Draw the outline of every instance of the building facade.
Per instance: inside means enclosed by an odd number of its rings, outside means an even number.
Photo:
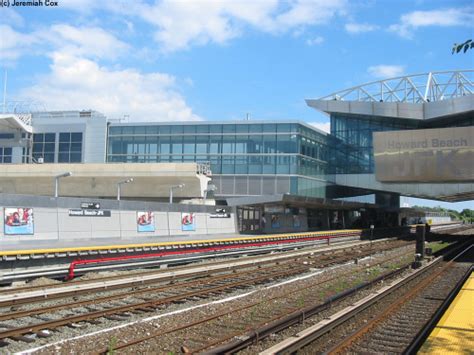
[[[107,162],[137,163],[166,162],[182,163],[191,162],[209,162],[213,176],[213,183],[217,188],[215,195],[224,197],[237,196],[252,196],[282,194],[286,193],[326,198],[326,177],[328,170],[328,143],[327,134],[302,122],[290,121],[267,122],[259,121],[242,121],[240,122],[207,122],[115,124],[111,123],[108,131]]]
[[[474,126],[474,99],[473,70],[430,73],[383,80],[354,87],[314,100],[306,100],[309,106],[330,115],[331,124],[330,135],[303,122],[295,121],[151,122],[123,122],[110,120],[96,111],[71,111],[35,113],[27,115],[10,114],[0,116],[0,163],[201,163],[209,163],[213,174],[214,194],[219,198],[284,194],[329,199],[370,201],[382,206],[399,207],[399,195],[455,201],[474,198],[474,160],[472,130]],[[386,180],[380,172],[388,158],[396,155],[398,160],[413,161],[411,169],[420,170],[420,162],[429,161],[446,162],[456,170],[456,164],[463,167],[455,179],[448,177],[434,181],[425,176],[413,174],[413,178]],[[426,142],[457,134],[450,130],[463,126],[462,146],[428,146]],[[382,143],[391,137],[396,134],[395,150],[387,151],[375,145],[375,137]]]

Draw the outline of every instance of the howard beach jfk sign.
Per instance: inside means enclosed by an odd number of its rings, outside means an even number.
[[[98,210],[78,209],[69,209],[69,216],[74,217],[111,217],[111,211],[109,210]]]

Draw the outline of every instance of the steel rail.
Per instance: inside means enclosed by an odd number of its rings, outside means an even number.
[[[360,328],[355,332],[332,348],[328,353],[331,355],[343,353],[349,349],[352,345],[354,343],[359,340],[365,335],[386,319],[392,314],[401,308],[403,304],[412,299],[433,282],[437,278],[449,268],[453,265],[454,261],[474,246],[473,244],[472,244],[462,251],[449,261],[437,271],[430,275],[418,284],[406,294],[391,305],[381,313],[371,320],[364,326]]]
[[[372,305],[377,303],[384,298],[413,280],[429,271],[437,265],[444,259],[440,256],[429,264],[409,275],[403,279],[397,281],[377,292],[357,302],[353,305],[339,312],[327,319],[302,331],[296,335],[285,340],[260,353],[261,355],[278,354],[289,354],[294,353],[318,339],[322,336],[329,333],[335,328],[341,325],[367,309]],[[455,253],[459,249],[459,245],[456,250],[448,250],[447,254]]]
[[[38,324],[25,326],[0,332],[0,340],[13,337],[21,336],[25,334],[38,332],[42,330],[48,330],[57,328],[66,325],[83,321],[88,321],[110,315],[123,313],[134,310],[160,306],[185,299],[217,292],[236,287],[249,284],[255,284],[271,278],[282,277],[294,274],[297,269],[291,269],[286,271],[273,273],[269,275],[263,275],[248,280],[235,282],[228,284],[216,286],[201,290],[189,292],[184,294],[148,301],[136,303],[131,305],[126,305],[104,310],[95,311],[84,314],[75,315],[56,320],[46,321]]]
[[[168,284],[156,287],[141,289],[104,297],[81,301],[75,301],[70,303],[21,311],[11,312],[4,314],[0,314],[0,321],[18,318],[28,316],[42,314],[67,308],[69,309],[122,298],[147,293],[156,292],[168,289],[174,289],[178,287],[188,287],[196,284],[209,283],[228,278],[240,277],[252,273],[257,269],[259,273],[273,269],[275,266],[282,267],[288,266],[293,267],[293,261],[301,262],[302,258],[294,257],[280,261],[273,260],[265,262],[259,262],[248,265],[239,265],[215,271],[216,272],[204,271],[182,276],[183,281],[179,283]],[[344,255],[338,258],[333,258],[329,255],[308,255],[303,259],[309,261],[316,260],[317,264],[307,265],[297,268],[298,272],[304,272],[315,266],[321,267],[330,264],[347,261],[351,259],[349,256]],[[60,294],[55,297],[42,298],[38,301],[48,301],[53,298],[61,298],[69,295]],[[193,277],[205,277],[207,278],[191,281],[186,279]],[[370,250],[358,255],[360,257],[370,255]],[[171,279],[175,280],[177,277],[170,276],[167,280],[159,279],[160,283]],[[22,303],[32,304],[32,299],[24,299]],[[238,275],[234,274],[240,269],[251,269],[244,271],[240,271]],[[268,264],[267,268],[262,270],[262,266]],[[214,274],[226,272],[226,274],[214,275]],[[71,295],[77,295],[76,292]]]
[[[32,286],[4,289],[0,288],[0,295],[22,292],[38,289],[47,288],[43,285]],[[85,284],[100,281],[116,280],[125,277],[122,275],[116,275],[112,276],[106,276],[99,279],[83,280],[70,282],[69,285],[76,284]],[[364,245],[369,242],[363,241],[357,242],[349,241],[348,245],[343,244],[333,249],[337,250],[339,248],[347,248],[359,245]],[[133,274],[137,276],[153,274],[160,272],[166,272],[166,270],[154,270],[150,271],[144,271]],[[188,259],[183,260],[183,262],[190,262],[198,260],[202,260],[202,257],[193,257]],[[208,264],[216,265],[229,263],[228,261],[214,261]],[[256,256],[252,256],[246,257],[247,260],[262,259],[261,254]],[[53,284],[47,286],[48,289],[59,287],[64,287],[64,284]],[[177,266],[172,269],[177,270],[190,267],[186,265],[184,266]],[[174,259],[165,259],[165,264],[173,263]],[[373,242],[391,242],[387,239],[381,239]],[[216,258],[228,256],[229,255],[213,254]],[[305,246],[311,247],[313,246],[318,247],[321,245],[319,244],[310,244]],[[251,250],[243,250],[242,253],[249,253]],[[306,249],[299,252],[302,253],[307,253]],[[294,244],[290,250],[293,250]],[[233,253],[229,256],[235,256]],[[275,251],[274,247],[271,251]],[[260,250],[256,250],[257,253]],[[319,252],[317,249],[315,252]]]
[[[357,273],[368,268],[388,263],[400,257],[400,255],[397,255],[381,262],[373,263],[366,267],[362,267],[355,270],[350,270],[341,274],[307,284],[294,290],[284,292],[276,296],[260,300],[246,305],[221,312],[215,315],[210,316],[195,322],[180,326],[167,331],[154,333],[147,336],[135,339],[118,345],[114,347],[114,350],[120,350],[146,341],[158,337],[197,325],[202,324],[214,319],[239,312],[259,305],[260,304],[273,301],[277,299],[281,299],[296,292],[313,288],[338,279],[342,277]],[[249,329],[246,329],[242,332],[234,333],[229,337],[232,337],[246,333]],[[98,352],[102,354],[107,353],[110,349],[104,349]],[[219,339],[220,343],[228,339]],[[291,309],[292,313],[296,309]]]
[[[245,268],[260,265],[271,264],[277,262],[290,262],[303,257],[326,257],[338,252],[342,252],[347,249],[352,250],[356,247],[359,251],[371,245],[367,242],[361,244],[345,246],[341,246],[333,249],[317,250],[309,250],[294,252],[289,255],[278,255],[259,257],[251,257],[241,261],[229,262],[228,260],[207,264],[208,269],[202,271],[192,272],[184,272],[187,270],[197,269],[201,266],[183,267],[175,268],[170,272],[169,270],[149,271],[138,273],[131,275],[123,275],[111,276],[99,279],[70,283],[66,285],[62,285],[41,286],[30,288],[11,289],[11,292],[18,291],[12,294],[12,298],[2,301],[0,297],[0,307],[3,307],[60,298],[70,295],[79,295],[84,293],[106,291],[128,287],[145,285],[167,281],[179,278],[194,277],[233,268]],[[21,295],[36,289],[45,290],[45,292],[27,297],[20,297]],[[372,251],[384,250],[387,244],[394,244],[390,241],[385,241],[378,244]],[[411,242],[397,242],[392,248],[402,247],[411,244]],[[124,281],[117,284],[104,283],[107,281],[117,281]],[[63,292],[50,292],[51,290],[65,288]],[[161,276],[167,273],[171,273],[171,276]],[[222,269],[216,269],[221,265]],[[87,285],[92,285],[89,287],[83,287]],[[97,282],[98,286],[94,286]]]

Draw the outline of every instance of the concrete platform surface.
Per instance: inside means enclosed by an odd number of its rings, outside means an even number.
[[[474,272],[471,275],[466,281],[458,294],[427,339],[425,343],[417,354],[474,354]]]

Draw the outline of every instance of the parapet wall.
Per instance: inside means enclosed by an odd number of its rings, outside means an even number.
[[[178,235],[199,235],[223,233],[236,233],[235,213],[232,207],[221,207],[200,205],[191,205],[127,201],[121,201],[81,198],[53,198],[37,196],[15,195],[0,194],[0,247],[2,242],[15,241],[60,240],[79,240],[105,238],[128,239],[136,237],[154,237]],[[91,208],[84,208],[86,204],[91,204]],[[220,207],[226,211],[217,211]]]

